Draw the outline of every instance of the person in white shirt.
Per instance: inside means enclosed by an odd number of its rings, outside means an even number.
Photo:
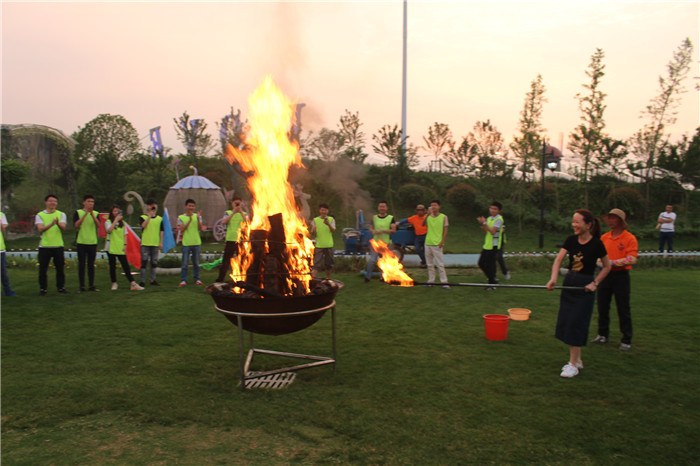
[[[668,252],[673,252],[673,240],[675,229],[675,221],[677,217],[676,213],[673,210],[673,205],[668,204],[663,212],[659,215],[657,228],[660,232],[659,237],[659,253],[663,252],[664,243],[668,245]]]

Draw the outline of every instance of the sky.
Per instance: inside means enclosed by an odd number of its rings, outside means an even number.
[[[373,136],[382,125],[401,125],[403,1],[379,2],[342,1],[290,2],[2,2],[2,124],[34,123],[54,127],[70,135],[101,113],[120,114],[132,123],[147,147],[149,129],[160,125],[164,145],[177,153],[185,150],[175,137],[174,120],[186,110],[192,118],[203,118],[208,124],[207,132],[217,138],[217,122],[233,108],[248,112],[247,98],[269,74],[291,99],[307,104],[302,113],[303,130],[316,132],[323,127],[335,129],[345,109],[359,114],[369,154]],[[699,77],[700,1],[595,1],[591,0],[409,2],[407,45],[407,142],[424,147],[423,137],[434,122],[447,123],[458,143],[478,121],[490,120],[509,143],[517,133],[519,116],[532,81],[541,73],[546,91],[542,123],[551,142],[558,148],[581,120],[576,96],[590,80],[585,73],[597,48],[604,50],[606,68],[601,87],[606,94],[606,133],[625,140],[645,124],[639,114],[659,92],[659,79],[681,42],[689,37],[695,46],[693,63],[675,125],[669,128],[673,141],[700,126],[700,93],[694,89]],[[371,154],[368,162],[383,163],[383,157]]]

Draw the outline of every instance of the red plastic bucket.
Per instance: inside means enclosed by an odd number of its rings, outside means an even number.
[[[510,317],[506,315],[487,314],[483,316],[484,319],[486,339],[494,341],[501,341],[506,339]]]

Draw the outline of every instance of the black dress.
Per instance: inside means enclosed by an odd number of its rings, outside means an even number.
[[[569,346],[585,346],[588,340],[588,332],[595,302],[595,293],[590,293],[583,290],[562,290],[555,336]],[[605,246],[599,238],[594,237],[585,244],[579,244],[577,235],[572,235],[565,240],[564,247],[568,252],[569,260],[569,270],[563,282],[563,286],[583,287],[593,281],[595,266],[598,259],[607,256]]]

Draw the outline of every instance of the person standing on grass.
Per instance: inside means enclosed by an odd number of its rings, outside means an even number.
[[[188,263],[190,254],[192,258],[193,268],[193,277],[195,285],[205,285],[200,279],[199,259],[201,246],[201,239],[200,232],[206,229],[201,216],[201,211],[195,213],[196,204],[193,199],[186,199],[185,204],[186,212],[178,217],[178,223],[177,228],[182,234],[182,256],[181,279],[179,286],[183,287],[187,285]]]
[[[78,209],[73,216],[74,226],[78,230],[78,234],[76,243],[78,260],[78,270],[80,287],[79,293],[85,292],[85,278],[86,264],[89,284],[88,290],[95,292],[100,291],[95,286],[94,282],[95,278],[95,263],[97,251],[98,236],[97,234],[100,223],[97,213],[94,210],[95,198],[90,194],[85,194],[83,201],[83,209]]]
[[[222,219],[222,223],[226,226],[226,242],[221,266],[219,268],[219,274],[216,280],[218,282],[224,282],[227,273],[231,268],[231,258],[238,256],[238,243],[241,227],[247,220],[247,214],[244,210],[243,200],[238,196],[233,196],[231,200],[232,209],[226,211]]]
[[[6,255],[5,246],[4,233],[8,223],[4,214],[5,213],[0,212],[0,263],[2,282],[4,292],[5,296],[14,297],[18,295],[12,290],[10,283],[9,275],[7,271]]]
[[[381,240],[389,246],[391,243],[391,236],[396,230],[396,226],[393,216],[388,214],[388,203],[383,200],[378,203],[378,214],[373,216],[372,222],[369,227],[369,229],[375,240]],[[373,272],[379,257],[378,253],[370,244],[370,254],[364,280],[365,283],[369,283],[371,279]]]
[[[116,261],[119,260],[123,271],[130,284],[130,290],[137,291],[145,289],[135,282],[130,269],[129,263],[126,257],[126,249],[127,245],[126,241],[125,228],[122,213],[118,205],[112,205],[108,219],[105,223],[105,228],[108,235],[108,245],[107,249],[108,253],[109,272],[112,283],[111,290],[118,290],[116,274]]]
[[[489,284],[496,284],[497,262],[499,251],[502,245],[502,240],[501,229],[503,225],[503,218],[501,215],[502,206],[500,202],[495,201],[490,204],[489,210],[490,216],[487,218],[481,216],[476,219],[481,224],[481,228],[485,233],[485,238],[478,264],[481,269],[486,275]],[[486,287],[486,291],[492,291],[496,289],[495,287]]]
[[[150,197],[146,202],[147,209],[147,213],[139,218],[141,219],[142,234],[140,250],[141,255],[140,272],[140,286],[144,288],[147,272],[147,268],[149,261],[151,266],[150,277],[150,286],[160,286],[156,279],[156,269],[159,256],[159,252],[163,247],[164,225],[163,227],[162,217],[157,214],[158,203]]]
[[[632,328],[630,297],[631,288],[629,272],[637,261],[638,251],[638,243],[636,237],[627,230],[626,215],[621,209],[612,209],[608,214],[602,217],[611,230],[601,237],[612,266],[610,273],[599,285],[597,298],[598,312],[598,335],[590,342],[601,344],[607,343],[609,339],[610,309],[611,301],[614,294],[619,320],[619,328],[623,334],[619,349],[625,352],[631,348]]]
[[[673,252],[673,241],[675,229],[675,221],[677,217],[676,213],[673,210],[673,205],[666,205],[665,211],[660,214],[658,218],[657,229],[659,229],[659,253],[663,253],[664,244],[666,244],[668,248],[667,252]]]
[[[40,296],[46,296],[47,292],[47,272],[50,261],[53,259],[53,263],[56,270],[56,283],[59,294],[70,294],[65,288],[64,253],[64,244],[62,232],[65,231],[67,221],[65,213],[57,210],[58,198],[55,194],[50,194],[45,197],[45,209],[37,214],[35,218],[35,224],[38,231],[41,235],[38,251]]]
[[[553,290],[556,285],[561,265],[566,255],[569,257],[569,270],[564,279],[563,286],[585,288],[581,290],[561,290],[560,305],[556,327],[555,336],[569,346],[570,357],[568,363],[563,366],[560,376],[567,378],[575,377],[583,367],[581,356],[581,348],[587,344],[589,327],[595,301],[595,291],[611,270],[611,264],[604,245],[600,239],[600,229],[598,221],[589,210],[579,209],[574,213],[572,221],[573,235],[567,237],[552,266],[551,277],[546,286],[548,290]],[[598,275],[594,276],[596,264],[599,258],[604,266]]]
[[[427,228],[425,247],[425,253],[428,272],[428,281],[432,284],[435,280],[435,268],[437,268],[440,280],[444,289],[451,289],[447,282],[447,277],[443,260],[443,248],[446,238],[449,226],[448,217],[444,214],[440,213],[440,202],[434,199],[430,204],[429,212],[424,219],[424,224]]]
[[[425,206],[422,204],[417,205],[415,210],[416,214],[406,219],[406,221],[413,225],[415,235],[414,246],[417,254],[419,255],[421,268],[426,268],[425,246],[427,229],[424,223],[427,213]]]
[[[329,215],[329,207],[326,203],[319,204],[319,215],[312,220],[310,233],[316,235],[316,239],[312,272],[312,276],[315,278],[320,270],[325,270],[326,278],[330,279],[333,271],[334,261],[334,249],[333,234],[336,230],[336,226],[335,219]]]
[[[510,280],[511,276],[505,262],[504,257],[504,249],[507,241],[506,230],[506,226],[502,225],[500,230],[501,242],[501,246],[498,250],[497,255],[497,262],[500,267],[503,274],[505,280]]]

